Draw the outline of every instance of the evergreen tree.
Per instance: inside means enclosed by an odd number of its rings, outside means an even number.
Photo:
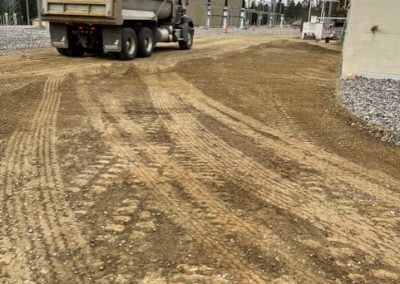
[[[276,13],[283,14],[285,11],[285,6],[282,2],[282,0],[279,0],[277,4],[276,5]]]
[[[295,18],[297,19],[301,19],[303,17],[304,11],[302,4],[299,2],[298,2],[295,8]]]
[[[3,15],[5,11],[5,7],[4,9],[5,4],[4,1],[0,0],[0,15]]]
[[[285,12],[285,19],[289,21],[289,20],[293,20],[296,19],[296,7],[293,1],[291,1]]]

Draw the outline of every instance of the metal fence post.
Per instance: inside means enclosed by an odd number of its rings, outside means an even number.
[[[210,0],[208,0],[207,7],[207,13],[206,24],[206,28],[210,28],[211,24],[211,16],[212,18],[211,5]]]
[[[30,25],[30,20],[29,9],[29,5],[28,0],[26,0],[26,6],[27,20],[27,24]]]
[[[227,32],[228,24],[228,0],[225,0],[225,5],[223,11],[223,28],[225,32]]]

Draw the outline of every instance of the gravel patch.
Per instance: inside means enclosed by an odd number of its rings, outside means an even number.
[[[258,35],[256,34],[267,35],[300,35],[300,31],[299,29],[286,26],[282,27],[276,27],[262,26],[260,27],[251,27],[247,29],[242,29],[235,27],[228,27],[227,34],[253,34]],[[207,35],[226,34],[223,28],[211,28],[199,27],[195,27],[195,35]]]
[[[48,29],[41,29],[30,26],[0,26],[0,55],[11,53],[22,53],[28,49],[50,47],[50,37]],[[251,34],[258,35],[256,34],[277,35],[300,35],[300,30],[289,27],[273,27],[263,26],[261,27],[252,27],[248,29],[240,29],[236,27],[229,27],[227,33],[221,28],[211,28],[207,29],[204,27],[196,27],[195,30],[196,35],[202,36],[224,34]]]
[[[343,81],[341,96],[343,104],[352,112],[363,120],[380,126],[389,130],[395,137],[386,133],[383,140],[392,140],[388,142],[395,142],[395,144],[400,145],[400,81],[391,79],[373,79],[358,77],[354,80]]]
[[[24,49],[50,47],[50,35],[48,29],[43,29],[35,28],[31,26],[0,26],[0,54],[14,53],[16,51],[21,51]]]

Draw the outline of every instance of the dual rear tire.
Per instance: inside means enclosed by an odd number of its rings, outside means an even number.
[[[133,60],[136,56],[143,57],[150,57],[153,52],[155,43],[153,31],[147,27],[142,27],[137,34],[134,29],[127,27],[122,28],[121,42],[122,44],[120,53],[110,53],[110,58],[115,58],[117,57],[122,60]]]
[[[69,47],[67,48],[57,48],[57,50],[61,55],[73,57],[80,57],[84,55],[85,54],[85,50],[83,46],[80,43],[78,39],[75,35],[70,34],[68,39],[69,45]]]

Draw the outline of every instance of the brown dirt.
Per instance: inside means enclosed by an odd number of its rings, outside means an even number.
[[[331,97],[335,90],[341,53],[280,36],[242,36],[200,37],[192,51],[182,52],[175,47],[160,46],[152,58],[123,62],[93,57],[79,59],[63,58],[50,49],[24,55],[10,55],[0,57],[0,162],[0,283],[397,283],[400,279],[400,260],[398,256],[400,241],[400,150],[371,137],[351,125],[331,108]]]

